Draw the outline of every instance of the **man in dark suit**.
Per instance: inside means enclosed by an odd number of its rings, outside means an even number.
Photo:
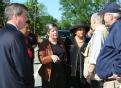
[[[24,36],[19,30],[23,28],[25,25],[27,20],[29,19],[27,17],[28,11],[27,9],[23,4],[13,3],[11,4],[5,8],[5,16],[7,20],[7,24],[0,30],[0,88],[34,88],[34,82],[33,75],[32,66],[30,62],[30,60],[28,56],[27,51],[24,40]]]

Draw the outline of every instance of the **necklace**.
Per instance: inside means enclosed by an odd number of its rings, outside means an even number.
[[[84,39],[80,39],[76,37],[75,38],[77,43],[80,48],[83,44],[84,42]]]

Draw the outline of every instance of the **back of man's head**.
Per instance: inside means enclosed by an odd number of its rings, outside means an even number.
[[[99,23],[97,24],[103,24],[103,19],[102,15],[97,14],[99,13],[94,13],[93,15],[92,13],[91,20],[97,20],[95,21]]]
[[[28,11],[27,7],[22,4],[18,3],[13,3],[11,4],[6,7],[4,12],[6,20],[11,20],[14,14],[18,16],[20,16],[24,11]]]

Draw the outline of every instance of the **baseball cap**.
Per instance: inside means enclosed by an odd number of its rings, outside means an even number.
[[[99,12],[99,14],[110,13],[120,13],[121,12],[121,8],[120,5],[116,4],[118,3],[112,2],[107,4],[106,4],[103,9],[103,10]]]

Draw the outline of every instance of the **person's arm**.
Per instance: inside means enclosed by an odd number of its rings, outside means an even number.
[[[38,57],[41,64],[46,64],[54,61],[52,59],[51,56],[52,55],[45,55],[47,54],[46,49],[47,48],[42,48],[44,49],[39,49],[38,53]]]
[[[39,46],[38,57],[41,64],[47,64],[53,62],[55,63],[56,62],[60,59],[59,58],[57,55],[53,55],[52,52],[52,50],[46,49],[48,48],[46,47],[50,45],[44,45],[46,46],[40,47]],[[48,52],[48,50],[49,50],[49,51]],[[50,54],[49,55],[49,53],[50,53]]]
[[[33,77],[32,79],[33,75],[32,65],[28,56],[27,49],[25,45],[24,44],[23,40],[22,39],[17,37],[18,38],[14,39],[13,40],[10,47],[10,53],[12,60],[11,58],[12,63],[9,64],[11,64],[13,68],[16,73],[15,77],[18,77],[21,81],[22,83],[23,81],[23,84],[29,83],[30,81],[30,83],[33,82]]]
[[[86,78],[88,83],[91,83],[91,81],[94,75],[95,68],[95,64],[90,64],[88,70],[88,74]]]

